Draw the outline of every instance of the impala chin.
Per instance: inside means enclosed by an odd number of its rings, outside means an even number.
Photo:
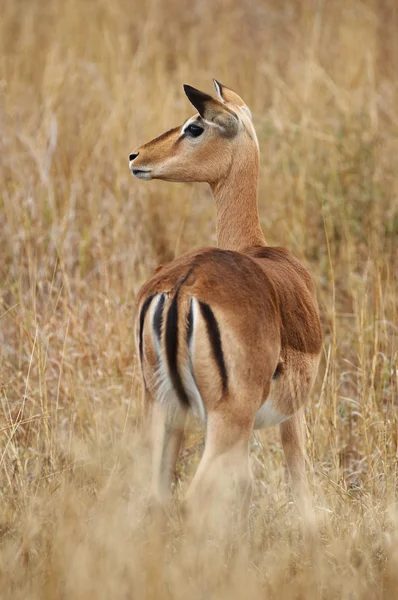
[[[151,180],[152,178],[151,170],[134,168],[135,167],[131,167],[132,174],[136,177],[140,179],[147,180]]]

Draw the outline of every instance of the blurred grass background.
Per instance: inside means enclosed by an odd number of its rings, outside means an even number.
[[[0,491],[0,579],[3,598],[244,598],[396,598],[398,593],[397,461],[398,318],[397,313],[398,247],[398,7],[395,0],[364,1],[184,0],[79,0],[2,0],[0,27]],[[213,76],[238,92],[252,109],[261,149],[259,201],[262,224],[268,244],[286,246],[307,264],[316,282],[325,337],[322,363],[308,412],[308,447],[314,496],[324,520],[317,568],[306,552],[283,468],[283,457],[276,428],[254,435],[251,458],[256,481],[252,513],[253,540],[249,559],[208,548],[201,556],[174,520],[167,541],[143,525],[148,474],[145,451],[138,442],[142,409],[139,373],[134,354],[132,319],[136,292],[154,268],[193,247],[215,244],[214,207],[207,186],[137,182],[128,171],[128,156],[133,148],[186,119],[193,112],[182,90],[184,82],[211,93]],[[176,491],[179,498],[201,451],[200,432],[190,436],[178,467]]]

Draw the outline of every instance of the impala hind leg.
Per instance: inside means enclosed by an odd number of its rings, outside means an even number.
[[[187,411],[175,397],[169,402],[154,402],[152,409],[152,422],[151,427],[152,449],[152,479],[151,490],[153,502],[165,508],[170,504],[171,498],[171,486],[173,479],[177,460],[184,432]]]
[[[280,426],[281,438],[287,466],[289,471],[293,491],[298,507],[300,513],[306,525],[313,526],[314,519],[311,494],[309,488],[306,468],[305,445],[305,419],[304,408],[302,407],[287,421],[283,422]]]
[[[205,449],[201,460],[187,493],[184,506],[187,519],[197,530],[206,527],[231,525],[231,516],[228,510],[233,507],[237,518],[233,522],[240,534],[246,534],[248,530],[249,511],[252,493],[252,478],[249,460],[249,443],[252,433],[253,419],[243,420],[241,414],[239,420],[229,413],[216,411],[208,413]]]

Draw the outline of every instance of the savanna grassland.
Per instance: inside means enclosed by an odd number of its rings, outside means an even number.
[[[264,599],[377,599],[398,597],[398,507],[397,503],[398,403],[398,6],[394,0],[365,1],[185,0],[2,0],[0,24],[0,591],[1,599]],[[145,447],[141,441],[142,395],[133,339],[132,317],[138,288],[155,267],[194,247],[215,244],[214,208],[208,187],[133,180],[128,168],[128,155],[136,146],[185,120],[193,111],[181,89],[184,82],[211,93],[212,76],[236,90],[252,109],[261,149],[259,204],[262,224],[268,244],[286,246],[309,267],[317,287],[325,342],[318,378],[306,413],[310,476],[319,524],[319,540],[315,556],[307,543],[291,495],[277,428],[254,434],[251,451],[255,488],[251,510],[251,544],[248,552],[214,541],[195,543],[180,525],[178,505],[202,450],[202,431],[194,426],[181,455],[175,480],[176,506],[165,535],[146,516],[149,471]]]

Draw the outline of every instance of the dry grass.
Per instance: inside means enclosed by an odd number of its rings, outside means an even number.
[[[1,399],[0,436],[0,579],[2,599],[172,598],[374,599],[398,596],[397,425],[398,293],[398,85],[398,12],[395,0],[327,2],[260,0],[193,1],[3,0],[0,25],[0,368]],[[174,517],[165,538],[145,518],[147,480],[146,455],[139,438],[141,395],[133,346],[132,313],[136,291],[154,267],[195,246],[214,243],[214,210],[207,187],[133,181],[127,166],[128,153],[138,144],[182,121],[191,111],[180,86],[184,82],[209,90],[213,75],[238,91],[252,108],[262,151],[259,206],[268,243],[287,246],[309,265],[317,285],[325,337],[322,364],[308,412],[308,444],[314,495],[323,522],[316,561],[308,551],[290,495],[276,429],[257,434],[251,448],[256,485],[252,509],[253,540],[248,556],[215,543],[193,544]],[[176,476],[177,497],[186,485],[200,452],[197,432],[189,438]]]

